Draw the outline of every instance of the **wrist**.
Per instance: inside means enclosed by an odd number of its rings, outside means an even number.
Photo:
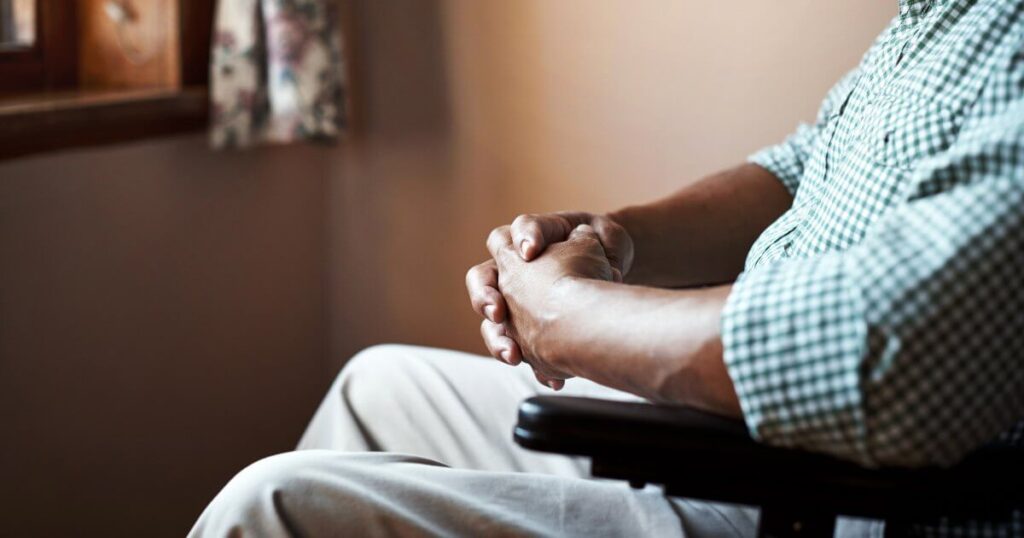
[[[627,221],[626,214],[630,209],[630,207],[625,207],[612,212],[604,213],[602,216],[607,219],[620,226],[628,232],[629,231],[625,223]]]
[[[578,310],[578,305],[585,292],[586,279],[574,276],[564,276],[555,281],[549,288],[545,307],[541,317],[541,329],[535,340],[535,353],[547,363],[564,372],[578,375],[571,362],[578,352],[575,333],[580,329],[580,316],[574,313]]]
[[[676,377],[680,382],[666,386],[667,392],[661,395],[665,400],[697,407],[717,413],[732,416],[740,416],[736,393],[723,360],[723,349],[720,320],[725,303],[732,289],[731,285],[687,291],[689,304],[686,309],[691,312],[689,330],[690,335],[682,347],[687,350]]]

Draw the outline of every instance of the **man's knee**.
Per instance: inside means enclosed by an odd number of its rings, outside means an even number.
[[[416,370],[423,365],[416,347],[396,344],[383,344],[367,348],[355,355],[345,366],[339,374],[331,390],[338,392],[346,406],[359,417],[372,421],[379,413],[394,414],[396,405],[401,406],[403,402],[395,400],[409,394],[403,387],[416,379]]]
[[[386,378],[394,375],[403,370],[402,366],[410,361],[416,354],[417,347],[398,344],[378,344],[364,349],[353,356],[346,364],[338,375],[338,383],[351,382],[357,378],[360,382],[372,383],[381,382]]]
[[[332,450],[304,450],[272,456],[251,464],[231,479],[205,510],[190,533],[189,538],[241,536],[313,536],[336,535],[339,529],[357,529],[369,532],[374,526],[384,524],[398,512],[406,511],[400,498],[415,482],[406,481],[410,464],[422,468],[443,467],[438,463],[429,459],[386,453],[343,453]]]
[[[234,476],[217,495],[203,513],[190,534],[190,537],[249,535],[293,535],[297,529],[290,528],[293,515],[282,513],[282,499],[304,494],[308,486],[305,482],[303,470],[314,463],[319,454],[315,451],[281,454],[265,458],[250,465]]]

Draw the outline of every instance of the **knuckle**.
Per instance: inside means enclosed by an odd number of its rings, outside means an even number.
[[[483,263],[472,267],[466,272],[465,279],[467,287],[471,289],[476,288],[485,275],[486,268]]]
[[[499,245],[503,243],[503,239],[508,233],[509,226],[500,226],[492,229],[487,238],[487,243],[490,244]]]
[[[572,234],[573,238],[581,242],[588,243],[599,242],[598,237],[593,232],[578,228]]]
[[[515,228],[520,228],[526,226],[531,223],[535,220],[535,216],[531,214],[520,214],[513,220],[512,225]]]

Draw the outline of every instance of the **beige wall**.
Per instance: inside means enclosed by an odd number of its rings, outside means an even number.
[[[288,148],[238,154],[210,154],[199,136],[0,163],[0,471],[0,535],[105,534],[179,536],[220,484],[249,460],[290,447],[331,376],[351,353],[374,342],[397,341],[479,350],[476,319],[465,303],[462,278],[467,267],[483,258],[486,232],[520,212],[570,208],[602,210],[657,196],[704,173],[740,160],[752,149],[782,137],[799,119],[809,119],[830,83],[851,66],[896,7],[892,0],[829,2],[801,0],[714,2],[592,0],[345,0],[357,120],[351,136],[338,149]]]

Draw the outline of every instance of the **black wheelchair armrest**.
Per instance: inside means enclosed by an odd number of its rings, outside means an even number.
[[[774,508],[777,512],[835,514],[905,521],[925,521],[941,516],[984,518],[1006,517],[1010,511],[1024,507],[1024,489],[1011,476],[1024,477],[1024,450],[1010,447],[993,447],[981,450],[953,468],[895,469],[869,469],[822,454],[767,446],[752,440],[742,422],[683,407],[557,396],[539,396],[522,402],[513,438],[520,445],[529,449],[591,458],[594,476],[627,480],[636,486],[648,483],[664,485],[669,495]]]

